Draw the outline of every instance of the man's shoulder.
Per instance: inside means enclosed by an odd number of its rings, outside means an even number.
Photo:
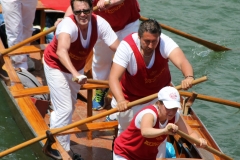
[[[64,18],[60,23],[60,24],[65,25],[76,25],[71,17],[64,17]]]
[[[160,36],[161,38],[161,39],[165,40],[170,38],[170,37],[163,33],[162,32]]]

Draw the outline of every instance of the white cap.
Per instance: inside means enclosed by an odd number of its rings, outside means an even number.
[[[163,101],[164,104],[167,109],[177,108],[181,108],[180,101],[180,96],[178,90],[173,87],[168,86],[163,88],[158,92],[158,100]]]

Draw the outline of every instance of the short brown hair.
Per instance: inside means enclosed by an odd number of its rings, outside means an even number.
[[[92,7],[92,0],[70,0],[70,4],[72,8],[73,12],[74,10],[74,6],[73,5],[74,1],[78,1],[87,2],[89,4],[90,10]]]
[[[148,19],[148,20],[142,22],[139,27],[138,32],[139,37],[143,37],[142,36],[144,32],[148,32],[152,34],[156,34],[161,35],[161,27],[159,23],[155,20],[152,19]]]

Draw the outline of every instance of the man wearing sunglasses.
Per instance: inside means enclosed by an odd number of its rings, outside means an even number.
[[[139,5],[137,0],[98,0],[93,0],[93,6],[97,6],[98,10],[93,12],[98,15],[99,15],[109,22],[110,25],[117,35],[119,40],[121,40],[126,37],[129,33],[137,32],[139,26],[140,10]],[[94,47],[94,52],[92,65],[92,69],[93,79],[102,80],[106,80],[108,79],[112,62],[112,57],[114,56],[114,52],[105,44],[103,40],[99,39],[96,43]],[[100,110],[104,108],[104,98],[108,91],[108,89],[103,90],[101,89],[96,89],[96,94],[93,100],[93,110]],[[71,6],[66,10],[65,16],[70,15],[72,12]],[[108,116],[106,120],[112,120]],[[106,5],[106,1],[109,3]]]
[[[71,123],[72,119],[72,114],[74,110],[78,92],[82,84],[86,83],[87,77],[83,75],[85,62],[88,56],[96,42],[99,39],[103,40],[110,49],[115,52],[119,42],[116,35],[106,20],[99,16],[92,14],[92,0],[71,0],[71,6],[74,14],[64,18],[58,25],[53,39],[44,52],[44,69],[47,81],[50,91],[51,100],[53,107],[53,112],[51,112],[50,123],[50,128],[57,128],[65,126]],[[58,136],[57,138],[66,151],[70,151],[70,135],[63,136]],[[77,83],[72,81],[72,78],[77,79]]]

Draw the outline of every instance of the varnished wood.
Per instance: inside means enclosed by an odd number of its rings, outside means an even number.
[[[26,96],[30,96],[42,94],[49,94],[49,90],[48,86],[40,86],[42,87],[32,88],[26,88],[15,91],[10,88],[12,87],[9,87],[10,90],[14,98],[16,98]],[[108,88],[108,86],[106,85],[90,84],[84,84],[81,89],[82,90],[90,90],[98,88]],[[19,79],[17,78],[19,77],[16,77],[14,81],[16,83],[21,83]],[[11,78],[12,77],[16,76],[15,74],[11,74]],[[14,70],[13,72],[15,72]]]
[[[198,94],[196,98],[199,99],[211,102],[213,102],[226,105],[231,106],[236,108],[240,108],[240,103],[228,100],[226,100],[224,99],[211,96],[204,95],[202,94]],[[190,97],[192,93],[184,91],[179,91],[180,95],[188,97]]]
[[[55,31],[56,27],[54,26],[48,29],[33,36],[26,39],[21,42],[14,45],[9,48],[2,51],[1,50],[1,55],[4,55],[9,53],[17,49],[18,48],[23,46],[36,40],[43,36],[44,36],[54,31]]]
[[[92,115],[92,99],[93,93],[92,89],[88,89],[87,96],[87,117],[91,117]],[[88,131],[90,132],[87,132],[87,139],[92,140],[92,131]],[[90,120],[89,122],[91,122]]]
[[[17,49],[10,52],[9,55],[17,55],[29,53],[38,53],[42,51],[44,51],[48,44],[41,44],[39,45],[35,45],[23,46],[19,48],[17,48]],[[0,53],[4,51],[4,49],[2,49],[1,48]]]
[[[27,96],[30,96],[42,94],[49,94],[49,90],[48,86],[40,86],[42,87],[32,88],[25,88],[17,90],[12,90],[12,87],[9,88],[13,97],[16,98]]]
[[[214,154],[220,157],[225,159],[226,160],[232,160],[234,159],[225,154],[209,146],[207,146],[203,148]],[[179,130],[178,129],[177,134],[178,134],[182,137],[188,140],[193,143],[198,144],[196,145],[200,145],[200,141],[194,138]]]
[[[93,49],[88,56],[86,60],[86,63],[84,69],[84,73],[88,73],[92,68],[92,64],[93,54]],[[87,78],[91,78],[93,77],[89,77]]]
[[[87,123],[83,125],[76,127],[73,128],[63,132],[62,132],[57,135],[72,134],[73,134],[81,132],[85,132],[98,130],[109,129],[117,128],[118,126],[118,121],[112,121],[108,122],[101,122]]]
[[[31,97],[24,97],[20,98],[16,98],[18,105],[24,115],[28,120],[26,121],[31,124],[32,130],[36,133],[34,134],[38,135],[40,134],[42,130],[47,130],[49,129],[45,122],[41,116],[41,115],[37,109],[33,102],[30,98]],[[66,156],[63,157],[69,158],[69,156],[59,143],[58,141],[52,145],[52,148],[61,151],[62,154]],[[12,89],[13,90],[23,89],[23,85],[21,84],[17,84],[13,86]],[[42,142],[44,145],[45,141],[45,140],[43,140]],[[27,114],[27,113],[31,113],[32,114]],[[1,153],[0,156],[1,158]]]
[[[184,112],[184,115],[187,115],[189,111],[190,106],[191,107],[197,96],[198,95],[194,92],[193,92],[191,97],[189,98],[188,98],[187,102],[185,102],[184,110],[183,114]]]
[[[98,89],[105,88],[109,88],[109,86],[107,85],[94,84],[90,84],[86,83],[87,84],[82,85],[81,89]]]
[[[197,128],[201,127],[201,126],[197,120],[186,120],[187,124],[193,128]]]
[[[79,121],[60,128],[57,128],[53,130],[50,130],[53,135],[54,133],[54,135],[64,131],[68,130],[77,126],[91,122],[95,120],[106,116],[112,114],[119,111],[118,110],[117,108],[113,108],[105,112],[103,112],[98,114]],[[0,153],[0,157],[2,157],[17,150],[18,150],[31,144],[37,142],[46,138],[46,135],[39,135],[37,137],[20,144],[15,146]],[[128,103],[128,108],[130,108],[136,105],[144,103],[148,101],[157,97],[157,93],[152,95],[151,95],[141,99]],[[206,80],[206,77],[204,78],[197,79],[193,81],[192,85],[194,85],[201,82]],[[181,89],[181,85],[174,87],[177,89]],[[41,117],[40,113],[39,114]]]

